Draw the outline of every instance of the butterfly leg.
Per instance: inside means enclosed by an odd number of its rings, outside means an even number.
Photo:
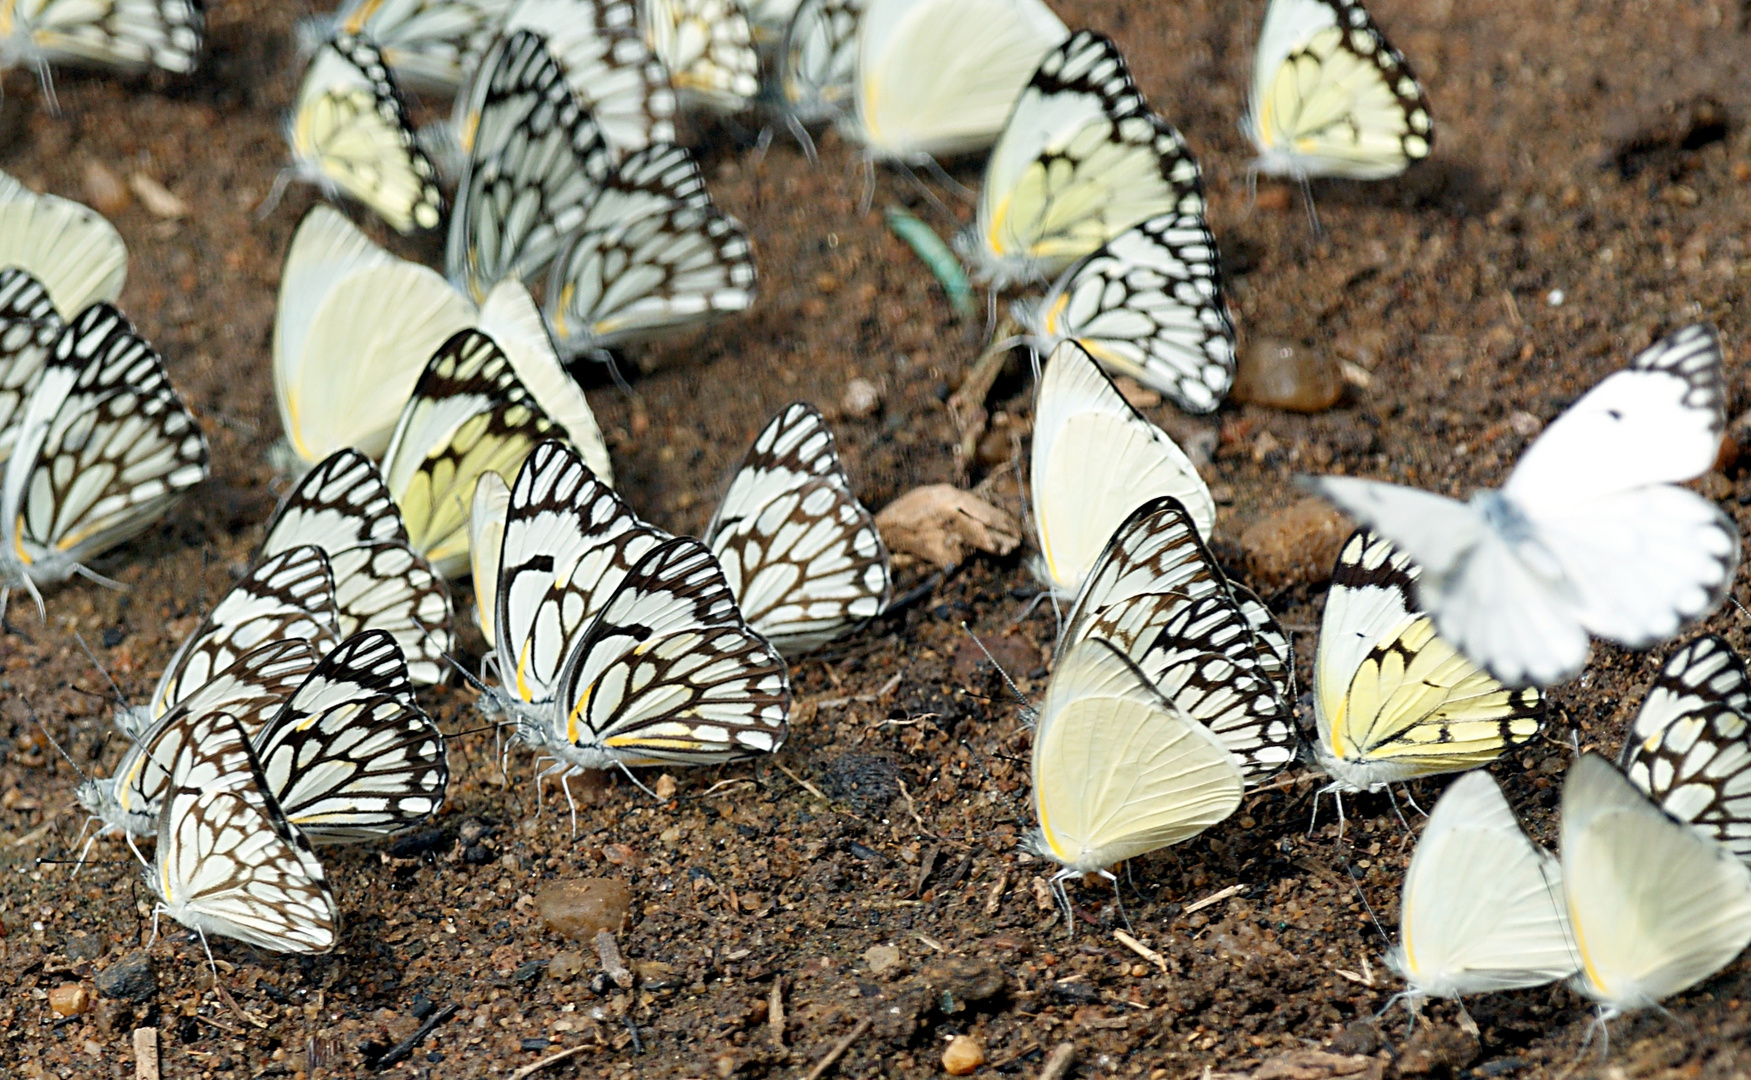
[[[1411,827],[1392,791],[1391,785],[1387,785],[1386,790],[1391,804],[1396,814],[1407,833],[1412,831]]]
[[[1136,933],[1123,906],[1120,884],[1117,877],[1109,870],[1102,870],[1101,875],[1109,880],[1113,884],[1115,900],[1121,921],[1125,924],[1127,932]],[[1127,875],[1131,872],[1128,861],[1126,865]]]
[[[819,160],[816,146],[805,125],[794,114],[786,116],[786,124],[789,131],[798,142],[811,166],[818,166]]]
[[[1077,872],[1065,868],[1050,879],[1050,887],[1065,923],[1067,938],[1074,938],[1074,910],[1067,892],[1065,883],[1069,878],[1082,876]]]

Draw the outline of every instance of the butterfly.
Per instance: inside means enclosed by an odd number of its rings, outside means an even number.
[[[860,24],[867,0],[802,0],[794,6],[781,31],[776,60],[774,108],[812,158],[814,142],[807,136],[806,125],[830,121],[847,122],[855,107],[856,73]]]
[[[1508,689],[1465,657],[1438,633],[1430,617],[1417,608],[1414,593],[1424,570],[1386,539],[1364,528],[1347,539],[1332,574],[1314,666],[1314,708],[1318,733],[1313,758],[1342,791],[1375,791],[1392,782],[1481,767],[1536,736],[1544,721],[1542,697],[1535,688]]]
[[[475,483],[486,471],[512,477],[535,445],[547,437],[568,439],[600,476],[611,479],[607,449],[584,395],[551,353],[537,366],[520,362],[479,330],[464,330],[455,335],[433,356],[402,413],[384,458],[384,479],[407,524],[409,542],[442,576],[453,577],[467,571],[468,522]]]
[[[286,175],[315,185],[330,197],[346,196],[364,204],[402,234],[437,229],[444,206],[434,167],[415,139],[404,101],[378,48],[367,39],[343,31],[321,45],[307,67],[286,132],[294,163]]]
[[[1136,224],[1064,271],[1039,301],[1017,301],[1012,308],[1035,353],[1049,355],[1063,340],[1074,340],[1109,371],[1127,376],[1163,394],[1189,413],[1210,413],[1220,404],[1232,385],[1236,371],[1235,331],[1221,288],[1217,247],[1201,213],[1170,213]]]
[[[209,713],[199,719],[173,760],[163,806],[156,821],[157,844],[147,875],[162,912],[203,935],[218,933],[273,952],[324,953],[335,947],[340,925],[340,916],[322,869],[303,834],[287,820],[263,782],[262,769],[241,726],[226,713]]]
[[[1032,507],[1040,550],[1033,572],[1057,597],[1073,598],[1116,528],[1138,506],[1160,495],[1172,495],[1185,507],[1201,536],[1208,536],[1215,520],[1215,503],[1199,473],[1176,442],[1132,408],[1082,346],[1068,340],[1053,350],[1038,384],[1030,471]]]
[[[646,43],[669,71],[672,87],[685,98],[712,111],[731,113],[744,109],[759,91],[760,63],[755,49],[753,28],[740,0],[642,0]]]
[[[1199,167],[1178,131],[1151,111],[1133,83],[1122,55],[1110,39],[1091,31],[1077,31],[1047,53],[1021,93],[986,166],[975,222],[955,239],[975,278],[997,289],[1057,274],[1138,224],[1167,213],[1201,217],[1204,207]]]
[[[382,456],[399,415],[431,357],[452,334],[471,326],[482,328],[512,354],[551,353],[547,332],[524,286],[509,280],[493,288],[478,308],[432,269],[391,255],[376,245],[332,207],[319,204],[308,212],[295,234],[282,273],[273,342],[274,386],[289,453],[302,470],[343,449],[354,448],[371,457]]]
[[[501,39],[483,61],[464,114],[476,118],[461,138],[469,153],[458,188],[446,246],[446,274],[468,297],[482,297],[497,282],[512,278],[529,281],[550,262],[565,239],[580,228],[613,164],[599,125],[569,87],[564,72],[549,50],[544,35],[522,28]]]
[[[981,151],[995,143],[1025,86],[1046,55],[1070,34],[1065,26],[1041,0],[870,0],[862,20],[856,67],[856,115],[851,134],[872,158],[915,164],[931,159]]]
[[[757,276],[752,251],[741,223],[714,206],[691,152],[677,146],[654,146],[629,156],[612,175],[551,267],[544,312],[561,349],[569,355],[602,355],[608,347],[693,325],[752,306]]]
[[[1650,689],[1627,735],[1617,764],[1630,779],[1672,817],[1691,823],[1743,860],[1751,861],[1751,723],[1751,687],[1742,661],[1720,637],[1706,634],[1673,653]]]
[[[640,0],[518,0],[511,9],[501,32],[507,36],[526,28],[544,37],[546,49],[559,68],[580,105],[593,117],[613,162],[652,143],[672,143],[676,140],[675,119],[677,103],[667,69],[646,44],[639,26]],[[459,132],[472,132],[478,127],[478,114],[463,109],[454,124]],[[471,94],[458,98],[459,106],[472,99]]]
[[[429,685],[441,681],[448,672],[446,654],[453,649],[451,602],[447,588],[410,546],[401,515],[377,467],[357,451],[341,449],[313,469],[284,497],[269,524],[257,558],[267,559],[304,545],[313,545],[325,554],[332,573],[336,639],[349,638],[365,629],[390,632],[401,651],[413,682]]]
[[[1230,816],[1240,804],[1244,786],[1240,764],[1214,733],[1167,703],[1113,644],[1096,639],[1077,642],[1059,660],[1039,709],[1032,750],[1033,803],[1039,827],[1025,842],[1029,850],[1062,866],[1053,883],[1095,872],[1110,878],[1111,865],[1188,839]]]
[[[1590,633],[1632,648],[1650,647],[1710,612],[1725,595],[1739,559],[1739,534],[1732,520],[1711,501],[1675,485],[1705,473],[1716,459],[1724,423],[1725,385],[1718,338],[1712,327],[1697,324],[1675,332],[1638,355],[1626,369],[1607,377],[1549,425],[1523,455],[1502,489],[1481,489],[1466,504],[1422,491],[1363,479],[1328,477],[1311,480],[1312,488],[1391,540],[1424,568],[1416,596],[1443,637],[1505,684],[1548,686],[1573,676],[1587,663]]]
[[[36,597],[38,584],[62,581],[76,573],[91,575],[84,563],[148,527],[188,489],[207,476],[208,450],[197,423],[169,383],[161,358],[112,305],[100,302],[87,307],[55,336],[17,428],[0,486],[0,519],[10,539],[0,550],[0,611],[11,588],[24,585]]]
[[[5,27],[5,67],[30,66],[42,74],[49,65],[105,68],[127,73],[140,73],[156,68],[182,75],[195,70],[203,42],[205,23],[201,0],[2,0],[0,18]]]
[[[1169,495],[1139,505],[1113,533],[1072,604],[1055,651],[1063,652],[1085,640],[1105,640],[1126,656],[1170,706],[1209,729],[1234,754],[1249,784],[1257,783],[1293,761],[1300,745],[1294,722],[1293,661],[1288,638],[1267,607],[1247,589],[1224,578],[1183,504]]]
[[[1431,152],[1434,134],[1426,97],[1404,59],[1389,43],[1358,0],[1270,0],[1257,48],[1250,110],[1242,126],[1260,153],[1253,166],[1259,173],[1303,179],[1326,176],[1373,180],[1396,175]]]
[[[1602,757],[1588,752],[1573,763],[1563,786],[1561,809],[1561,861],[1566,904],[1582,965],[1570,985],[1599,1004],[1607,1017],[1647,1007],[1699,983],[1730,963],[1751,941],[1751,868],[1699,831],[1665,813]]]
[[[708,548],[691,538],[670,537],[638,520],[609,488],[593,476],[577,452],[555,441],[536,446],[511,485],[496,577],[492,665],[502,685],[487,689],[480,705],[489,716],[504,716],[515,725],[516,737],[556,763],[553,772],[660,764],[710,765],[777,750],[786,737],[790,695],[784,660],[743,620],[722,572]]]
[[[891,583],[888,555],[872,516],[853,494],[830,432],[819,412],[803,402],[786,407],[760,432],[732,480],[703,538],[722,566],[726,580],[750,626],[781,652],[792,656],[823,645],[882,613],[889,599]]]
[[[115,302],[121,291],[126,276],[127,250],[119,233],[107,219],[83,204],[51,194],[36,195],[8,174],[0,172],[0,266],[25,272],[45,289],[53,305],[53,312],[68,318],[96,301]]]
[[[1407,998],[1450,997],[1541,985],[1571,976],[1581,965],[1566,914],[1561,864],[1527,837],[1495,781],[1485,772],[1475,772],[1459,778],[1445,791],[1432,812],[1406,872],[1400,914],[1400,942],[1387,956],[1388,965],[1408,983]]]
[[[300,38],[308,44],[307,52],[339,32],[375,42],[386,64],[405,86],[424,91],[453,94],[473,71],[516,0],[344,0],[332,14],[307,21],[299,26]]]
[[[30,397],[39,382],[55,341],[63,331],[64,325],[47,291],[37,279],[15,265],[0,269],[0,461],[8,456],[19,433],[19,423]]]
[[[316,844],[373,840],[414,826],[433,816],[444,802],[448,779],[444,736],[414,701],[406,664],[394,637],[382,630],[369,630],[350,637],[325,656],[269,722],[251,737],[265,785],[288,820]]]
[[[317,649],[307,640],[286,638],[267,642],[243,654],[204,683],[181,695],[173,707],[136,735],[109,777],[81,782],[75,794],[81,805],[103,824],[102,831],[138,836],[150,835],[155,830],[165,795],[170,791],[173,766],[188,745],[198,745],[199,730],[215,716],[223,715],[249,735],[261,729],[320,662]]]
[[[129,736],[140,737],[146,728],[177,706],[189,693],[204,686],[244,655],[265,644],[285,640],[306,642],[323,650],[340,641],[335,583],[330,561],[323,548],[309,544],[287,547],[261,560],[221,598],[194,632],[183,641],[167,665],[145,705],[118,710],[116,725]]]

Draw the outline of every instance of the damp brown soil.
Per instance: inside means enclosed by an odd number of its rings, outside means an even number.
[[[143,698],[177,642],[244,565],[281,487],[267,456],[279,432],[268,369],[281,256],[312,193],[299,187],[258,217],[282,161],[281,116],[294,86],[293,5],[215,3],[207,67],[187,82],[57,75],[60,115],[15,71],[0,116],[0,165],[35,188],[85,198],[95,173],[157,179],[188,206],[186,217],[155,217],[136,196],[112,214],[132,253],[121,305],[158,347],[213,443],[213,477],[144,536],[97,563],[123,590],[78,581],[48,593],[46,622],[16,597],[0,650],[0,1072],[16,1076],[133,1076],[132,1030],[160,1031],[164,1076],[359,1075],[435,1010],[456,1009],[385,1076],[501,1076],[570,1047],[542,1076],[799,1077],[847,1041],[827,1076],[933,1076],[953,1035],[978,1040],[988,1076],[1037,1076],[1058,1045],[1074,1044],[1073,1076],[1191,1078],[1210,1070],[1273,1076],[1731,1077],[1751,1074],[1751,962],[1741,961],[1658,1012],[1611,1022],[1607,1051],[1585,1003],[1561,987],[1506,994],[1432,1008],[1414,1032],[1387,1004],[1397,984],[1382,962],[1419,816],[1381,796],[1349,800],[1343,837],[1315,776],[1300,768],[1248,797],[1237,816],[1191,843],[1133,862],[1121,877],[1125,914],[1158,963],[1126,948],[1111,887],[1076,885],[1073,938],[1041,892],[1050,868],[1016,851],[1028,821],[1028,728],[961,624],[988,640],[1027,695],[1041,692],[1054,624],[1018,554],[964,564],[919,600],[794,668],[793,736],[775,760],[673,774],[674,799],[660,803],[622,778],[575,784],[576,819],[551,785],[542,799],[525,751],[504,757],[461,686],[424,697],[453,740],[451,800],[432,830],[398,844],[325,853],[347,928],[333,955],[297,960],[214,941],[224,1001],[195,942],[170,925],[153,942],[148,892],[125,846],[104,841],[77,877],[63,861],[78,852],[77,775],[32,722],[32,709],[82,770],[110,766],[122,747],[109,729],[112,692],[79,640],[131,701]],[[1379,0],[1375,12],[1426,83],[1440,130],[1433,159],[1392,183],[1315,183],[1316,233],[1295,190],[1267,184],[1250,194],[1240,117],[1260,3],[1120,3],[1059,2],[1064,20],[1113,34],[1150,97],[1199,153],[1241,334],[1294,341],[1352,365],[1347,398],[1316,416],[1229,405],[1207,419],[1150,411],[1180,437],[1213,449],[1217,552],[1238,571],[1242,529],[1297,499],[1295,473],[1340,469],[1459,494],[1502,477],[1540,421],[1668,328],[1710,318],[1727,340],[1734,414],[1746,407],[1744,283],[1751,274],[1751,84],[1744,79],[1748,15],[1728,1]],[[763,282],[752,314],[628,358],[633,398],[587,371],[625,495],[639,512],[677,531],[703,527],[726,473],[763,420],[790,399],[811,400],[833,417],[851,477],[874,508],[923,482],[978,484],[1016,508],[1014,439],[993,438],[963,467],[945,401],[982,344],[880,217],[893,204],[947,226],[905,178],[877,173],[869,212],[855,153],[828,135],[817,167],[781,138],[754,164],[755,130],[719,126],[701,136],[713,194],[752,229]],[[1660,657],[1601,648],[1583,678],[1553,693],[1550,732],[1494,768],[1529,825],[1549,843],[1562,772],[1577,746],[1614,749]],[[631,926],[618,936],[632,985],[607,980],[592,946],[544,930],[533,900],[552,881],[612,877],[631,887]],[[49,1008],[49,991],[80,983],[145,947],[156,989],[62,1019]],[[1304,683],[1324,589],[1303,582],[1269,596],[1295,640]],[[992,394],[994,421],[1025,434],[1029,401],[1019,359]],[[1746,526],[1751,476],[1734,467],[1700,485]],[[851,378],[879,388],[874,415],[839,416]],[[1746,646],[1744,619],[1722,613],[1708,627]],[[435,261],[437,242],[393,242],[397,251]],[[1427,808],[1443,786],[1433,780],[1406,793]]]

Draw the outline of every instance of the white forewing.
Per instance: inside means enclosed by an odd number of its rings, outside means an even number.
[[[510,488],[498,473],[483,474],[476,486],[469,524],[470,567],[475,598],[475,620],[490,650],[494,645],[494,616],[501,558],[510,502]]]
[[[1409,992],[1417,996],[1450,997],[1540,985],[1569,976],[1580,968],[1563,902],[1561,866],[1557,858],[1534,845],[1526,836],[1495,782],[1487,773],[1473,772],[1454,781],[1435,806],[1406,873],[1400,919],[1400,942],[1388,956],[1388,964],[1409,983]]]
[[[1659,809],[1603,758],[1587,753],[1572,766],[1564,785],[1562,804],[1562,870],[1567,908],[1582,962],[1573,986],[1615,1014],[1647,1007],[1699,983],[1730,963],[1751,941],[1751,870],[1724,848]]]
[[[113,302],[120,294],[126,275],[127,251],[119,233],[104,217],[82,204],[50,194],[36,195],[8,174],[0,173],[0,267],[17,267],[29,273],[46,288],[59,314],[68,319],[95,301]]]
[[[190,74],[197,66],[205,32],[204,12],[200,0],[11,0],[6,7],[5,45],[0,45],[0,58],[5,67],[55,65],[106,68],[128,73],[139,73],[155,67],[177,74]]]
[[[316,34],[321,38],[338,31],[366,37],[377,44],[387,64],[404,84],[417,90],[453,93],[475,68],[515,0],[345,0],[335,12],[317,21]]]

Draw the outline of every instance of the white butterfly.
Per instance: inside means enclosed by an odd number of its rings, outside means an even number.
[[[1185,507],[1201,536],[1208,536],[1215,520],[1215,503],[1196,468],[1173,440],[1132,408],[1081,345],[1068,340],[1052,351],[1037,391],[1030,475],[1031,497],[1040,551],[1033,572],[1057,597],[1074,597],[1117,527],[1140,505],[1160,495],[1172,495]]]
[[[469,550],[470,570],[475,600],[475,621],[489,649],[495,648],[494,629],[498,572],[509,511],[510,488],[502,476],[493,472],[482,473],[476,485],[469,520]]]
[[[889,600],[891,583],[888,555],[872,516],[854,496],[837,454],[833,437],[818,411],[805,403],[793,403],[763,428],[734,477],[703,538],[722,566],[728,584],[750,626],[781,652],[794,656],[838,638],[882,612]]]
[[[320,656],[309,641],[287,638],[267,642],[240,656],[206,682],[181,695],[174,706],[137,735],[109,777],[82,782],[75,793],[82,806],[103,824],[102,831],[139,836],[150,835],[156,828],[175,762],[187,746],[198,745],[199,730],[221,714],[249,735],[260,730],[317,666]],[[123,716],[117,724],[126,728]]]
[[[1691,823],[1743,860],[1751,861],[1751,721],[1751,687],[1743,663],[1722,638],[1708,634],[1682,647],[1668,660],[1645,698],[1622,748],[1618,765],[1632,781],[1675,818]]]
[[[454,648],[451,601],[446,587],[409,545],[408,535],[395,502],[375,465],[355,450],[338,451],[305,475],[281,502],[267,529],[258,557],[265,559],[303,545],[314,545],[326,554],[333,579],[336,633],[341,640],[372,628],[390,633],[401,650],[413,682],[430,685],[441,681],[448,672],[446,654]]]
[[[642,0],[646,42],[670,73],[671,83],[678,93],[698,106],[719,112],[732,113],[745,109],[759,91],[760,66],[749,18],[740,0]]]
[[[340,640],[335,584],[330,561],[322,548],[307,544],[284,548],[264,558],[217,602],[198,628],[183,641],[161,675],[147,704],[119,710],[115,721],[124,733],[137,738],[152,724],[182,702],[187,695],[203,687],[247,653],[273,641],[302,641],[324,651]]]
[[[454,93],[474,70],[515,0],[344,0],[332,14],[305,21],[299,28],[300,38],[308,44],[307,52],[340,32],[375,42],[384,60],[403,84],[415,90]]]
[[[39,382],[55,341],[65,327],[47,291],[37,279],[15,265],[0,269],[0,462],[9,455],[19,432],[19,422],[31,396]]]
[[[103,302],[88,307],[56,336],[16,430],[0,489],[0,520],[9,539],[0,550],[0,611],[11,588],[22,585],[36,595],[36,585],[62,581],[76,573],[90,574],[84,563],[148,527],[189,488],[207,476],[207,445],[194,419],[170,385],[160,357],[115,308]]]
[[[1368,180],[1394,176],[1431,152],[1434,133],[1425,95],[1402,57],[1387,41],[1358,0],[1270,0],[1257,48],[1250,108],[1243,127],[1260,154],[1253,168],[1267,174],[1303,179],[1325,175]]]
[[[753,253],[741,223],[714,205],[690,151],[675,146],[653,146],[629,156],[610,176],[582,222],[553,263],[547,287],[545,313],[561,349],[569,355],[601,355],[608,348],[748,309],[754,302],[756,275]]]
[[[0,267],[21,269],[43,285],[61,317],[69,317],[97,301],[115,302],[120,293],[126,277],[127,250],[118,232],[107,219],[80,203],[50,194],[37,195],[8,175],[0,171]]]
[[[273,341],[274,387],[287,443],[298,461],[310,466],[343,449],[354,448],[373,458],[383,453],[399,416],[431,356],[456,332],[474,325],[484,330],[513,355],[552,353],[545,328],[523,285],[509,280],[494,288],[478,308],[430,268],[393,256],[374,244],[333,207],[318,204],[302,219],[283,268]]]
[[[1312,748],[1315,760],[1341,791],[1374,791],[1394,782],[1481,767],[1536,736],[1543,721],[1543,702],[1536,688],[1509,689],[1476,666],[1436,633],[1431,619],[1416,607],[1413,592],[1423,570],[1384,538],[1361,529],[1348,538],[1332,574],[1314,666],[1314,703],[1318,736]]]
[[[142,73],[154,67],[178,74],[189,74],[197,66],[205,29],[201,0],[0,0],[0,22],[4,27],[0,56],[0,68],[30,67],[41,73],[50,65],[105,68],[128,73]]]
[[[1189,413],[1211,413],[1228,393],[1235,375],[1235,332],[1221,288],[1218,251],[1202,214],[1169,213],[1135,225],[1065,270],[1040,301],[1017,301],[1012,309],[1036,354],[1049,355],[1064,340],[1074,340],[1110,372],[1126,375],[1166,396]]]
[[[1558,859],[1529,840],[1492,777],[1481,771],[1456,779],[1436,804],[1406,872],[1401,906],[1399,943],[1387,956],[1388,965],[1408,982],[1407,998],[1450,997],[1542,985],[1570,976],[1581,967],[1564,907],[1562,870]]]
[[[1064,652],[1083,640],[1103,639],[1125,655],[1171,707],[1212,731],[1235,756],[1249,784],[1260,782],[1294,760],[1300,742],[1294,722],[1293,662],[1288,638],[1266,607],[1251,592],[1226,580],[1180,501],[1164,495],[1142,504],[1114,532],[1076,596],[1055,651]]]
[[[418,145],[402,97],[378,48],[365,38],[342,32],[320,46],[307,67],[286,131],[294,162],[283,176],[315,185],[332,198],[347,197],[364,204],[402,234],[435,229],[440,225],[443,201],[433,165]]]
[[[252,737],[266,787],[290,822],[317,844],[374,840],[417,825],[434,815],[444,802],[448,778],[444,736],[414,701],[407,668],[395,639],[383,630],[369,630],[347,639],[325,657],[271,720]]]
[[[1086,29],[1071,35],[1046,54],[1022,91],[987,164],[974,223],[955,240],[978,280],[998,289],[1055,275],[1142,222],[1169,213],[1201,217],[1204,210],[1199,167],[1178,131],[1150,110],[1131,79],[1122,55],[1110,39]]]
[[[872,158],[916,164],[925,160],[984,150],[996,141],[1020,94],[1044,57],[1070,33],[1041,0],[869,0],[862,22],[857,63],[856,119],[852,134]]]
[[[446,275],[468,296],[480,298],[497,282],[512,278],[528,281],[548,265],[565,239],[579,229],[613,163],[597,122],[570,88],[542,33],[522,28],[501,39],[486,56],[472,85],[465,115],[476,118],[461,139],[469,154],[459,183],[446,246]]]
[[[1561,859],[1567,910],[1582,964],[1571,985],[1601,1005],[1607,1017],[1651,1006],[1706,979],[1732,961],[1751,941],[1751,868],[1691,826],[1667,815],[1603,758],[1589,752],[1572,765],[1562,792]]]
[[[157,845],[146,876],[159,901],[158,910],[202,934],[219,934],[274,952],[321,953],[332,950],[338,937],[340,917],[322,869],[301,832],[288,822],[263,783],[262,771],[242,728],[228,715],[216,712],[203,715],[175,756],[164,804],[157,821]]]
[[[384,479],[406,522],[411,545],[445,578],[459,575],[468,569],[468,522],[476,481],[488,471],[512,477],[535,445],[545,438],[564,438],[577,448],[594,472],[611,481],[607,448],[583,394],[548,347],[545,357],[519,356],[499,348],[492,338],[477,330],[465,330],[452,337],[432,358],[403,411],[384,458]]]
[[[1027,840],[1030,850],[1063,866],[1053,882],[1093,873],[1110,877],[1109,866],[1191,838],[1231,815],[1239,805],[1244,787],[1240,763],[1212,732],[1167,703],[1116,647],[1100,639],[1077,642],[1058,662],[1039,710],[1032,751],[1033,802],[1039,827]]]
[[[1739,536],[1734,522],[1708,499],[1675,485],[1706,472],[1717,457],[1724,420],[1725,386],[1718,339],[1712,327],[1696,325],[1675,332],[1637,356],[1627,369],[1609,376],[1549,425],[1524,454],[1502,489],[1481,489],[1466,504],[1424,491],[1361,479],[1325,477],[1312,480],[1313,488],[1390,539],[1424,568],[1416,595],[1442,635],[1467,656],[1508,685],[1551,685],[1573,676],[1587,663],[1590,633],[1632,648],[1650,647],[1710,612],[1723,599],[1739,559]]]
[[[785,739],[790,696],[785,662],[745,624],[711,551],[690,538],[672,538],[638,520],[568,447],[550,441],[535,448],[512,485],[496,574],[493,666],[502,684],[484,692],[481,709],[515,723],[516,737],[555,762],[551,773],[644,765],[719,763],[776,750]]]
[[[505,36],[524,28],[543,35],[548,53],[556,61],[579,104],[589,112],[598,127],[613,160],[651,144],[675,142],[676,95],[663,64],[646,45],[639,26],[639,0],[517,0],[501,29]],[[479,116],[465,111],[473,93],[458,97],[457,131],[474,132]]]

